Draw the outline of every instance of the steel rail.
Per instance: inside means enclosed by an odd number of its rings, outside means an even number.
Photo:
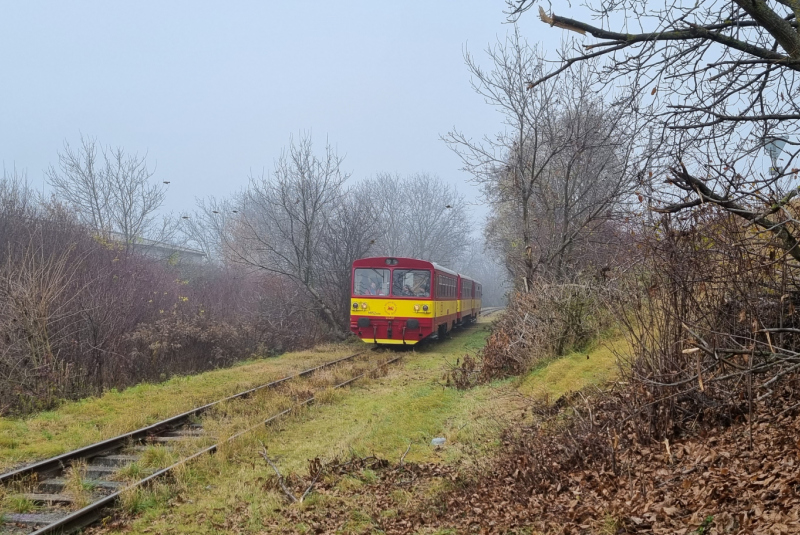
[[[205,448],[173,464],[154,473],[143,479],[109,495],[69,515],[30,534],[37,535],[67,534],[88,526],[102,517],[101,511],[107,507],[114,504],[123,494],[136,488],[150,483],[157,479],[166,475],[177,468],[197,458],[207,454],[213,454],[223,444],[228,443],[262,426],[266,426],[301,407],[310,405],[316,400],[313,396],[270,417],[256,425],[239,432],[233,435],[224,441]],[[347,386],[364,377],[369,373],[394,363],[401,359],[402,355],[389,360],[370,370],[336,385],[332,389],[337,389]]]
[[[270,382],[193,409],[142,428],[111,438],[47,459],[28,465],[0,475],[0,484],[5,484],[13,480],[34,474],[48,474],[63,469],[69,461],[93,457],[97,455],[118,449],[131,441],[139,441],[161,432],[167,431],[208,410],[219,404],[236,399],[244,399],[261,390],[268,388],[274,388],[290,380],[311,375],[318,371],[353,359],[367,352],[362,351],[355,354],[335,360],[278,380]]]

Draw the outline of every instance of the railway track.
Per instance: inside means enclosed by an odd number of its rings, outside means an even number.
[[[370,351],[365,350],[256,387],[185,412],[137,430],[22,467],[0,475],[0,482],[11,495],[15,489],[26,488],[34,492],[15,493],[21,498],[38,506],[35,512],[0,514],[0,535],[38,535],[74,532],[101,519],[105,509],[117,502],[124,492],[146,485],[170,473],[180,466],[198,457],[215,452],[220,445],[273,422],[289,414],[295,409],[312,404],[316,400],[313,396],[303,400],[255,425],[234,434],[225,441],[208,444],[212,437],[207,436],[198,417],[223,403],[247,398],[262,390],[276,388],[297,379],[311,376],[318,372],[353,360]],[[149,448],[159,447],[191,449],[193,441],[197,446],[192,452],[169,466],[143,473],[141,478],[133,482],[121,481],[113,477],[138,462]],[[64,490],[70,485],[69,476],[71,470],[78,470],[81,474],[77,481],[90,493],[90,503],[82,506],[71,493]],[[370,370],[333,386],[334,389],[342,388],[364,377]],[[503,307],[484,307],[480,313],[485,316],[501,311]],[[383,367],[397,362],[403,355],[399,355],[379,365]]]
[[[485,317],[503,310],[505,308],[501,307],[485,307],[481,309],[481,315]]]
[[[295,409],[312,404],[316,399],[311,396],[253,426],[238,432],[222,442],[207,445],[209,438],[198,421],[199,416],[222,403],[249,397],[262,390],[276,388],[298,378],[305,378],[325,369],[353,360],[369,351],[362,351],[352,355],[329,362],[202,406],[134,431],[48,459],[34,463],[0,475],[0,481],[6,488],[6,492],[26,488],[34,491],[19,493],[18,498],[38,506],[36,512],[2,514],[0,521],[0,535],[38,535],[73,532],[89,525],[102,518],[104,509],[116,503],[124,492],[150,483],[197,457],[215,452],[220,445],[273,422],[289,414]],[[193,452],[167,467],[140,474],[141,478],[133,482],[115,480],[114,475],[131,467],[140,460],[147,450],[155,447],[192,449],[192,442],[198,442]],[[88,505],[78,503],[73,493],[64,491],[70,484],[70,471],[81,472],[79,483],[90,496]],[[334,389],[345,387],[379,368],[392,364],[402,359],[400,354],[370,370],[333,386]],[[204,438],[206,445],[201,444]]]

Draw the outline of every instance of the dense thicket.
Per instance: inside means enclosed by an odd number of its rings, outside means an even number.
[[[577,77],[607,102],[598,109],[626,114],[625,124],[642,126],[641,135],[633,137],[632,159],[613,159],[629,178],[628,189],[612,198],[611,210],[580,229],[573,243],[581,254],[571,257],[568,270],[535,270],[540,249],[534,237],[543,230],[548,244],[564,235],[558,214],[558,195],[540,203],[534,189],[559,192],[546,177],[548,165],[563,186],[563,172],[555,156],[537,168],[538,153],[531,160],[534,193],[505,206],[486,231],[492,236],[509,236],[510,271],[535,273],[530,284],[516,284],[519,294],[485,351],[487,375],[516,373],[543,355],[559,353],[560,328],[587,299],[588,290],[569,292],[570,288],[592,288],[592,300],[630,336],[632,352],[622,367],[629,402],[626,416],[640,431],[642,440],[662,440],[692,430],[700,420],[754,422],[759,405],[794,383],[800,367],[797,315],[800,250],[797,197],[798,183],[797,100],[788,96],[797,90],[798,28],[796,2],[712,1],[686,4],[663,2],[611,2],[600,0],[585,3],[601,22],[596,24],[566,16],[538,8],[542,22],[581,34],[560,54],[561,64],[548,71],[536,62],[527,62],[521,77],[504,62],[494,62],[518,87],[522,79],[530,96],[510,100],[514,104],[535,98],[546,99]],[[506,145],[507,173],[525,151],[518,149],[555,124],[531,113],[521,142]],[[538,3],[534,0],[508,1],[512,19]],[[478,177],[496,188],[503,186],[502,174],[485,172]],[[584,173],[582,178],[602,189],[602,177]],[[559,154],[570,154],[576,143],[558,145]],[[490,52],[493,58],[515,58],[515,54]],[[583,307],[591,324],[597,309]],[[519,40],[509,39],[504,48],[512,51]],[[641,30],[632,35],[627,27],[632,22]],[[541,291],[561,283],[561,292]],[[511,185],[521,190],[515,173]]]
[[[303,294],[286,278],[250,274],[240,269],[169,262],[126,250],[125,245],[99,237],[57,204],[40,202],[23,180],[7,177],[0,181],[0,234],[3,238],[0,250],[0,413],[27,411],[50,406],[60,399],[83,396],[113,387],[122,387],[141,381],[158,381],[177,373],[192,373],[230,364],[255,354],[262,355],[312,343],[322,334]]]

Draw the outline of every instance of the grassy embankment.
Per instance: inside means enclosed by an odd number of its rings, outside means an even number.
[[[143,384],[120,391],[110,391],[102,396],[66,403],[56,410],[39,413],[26,418],[0,418],[0,473],[19,464],[49,457],[139,428],[190,409],[270,381],[364,349],[364,343],[354,343],[325,345],[311,350],[284,354],[279,357],[248,362],[233,367],[186,377],[176,377],[160,384]]]
[[[524,378],[497,382],[460,392],[442,385],[447,363],[482,347],[488,334],[488,323],[482,323],[441,343],[432,343],[406,354],[401,364],[392,367],[385,376],[361,383],[346,391],[326,394],[325,402],[303,411],[273,427],[257,431],[221,449],[217,455],[204,458],[181,471],[171,483],[158,485],[153,490],[132,492],[122,506],[127,513],[137,513],[123,531],[135,533],[188,533],[259,532],[266,522],[274,526],[276,517],[286,530],[302,532],[306,527],[293,522],[283,493],[267,483],[275,474],[259,455],[260,440],[266,445],[269,455],[284,475],[292,474],[309,480],[308,460],[374,455],[396,463],[409,447],[404,461],[459,463],[478,473],[481,466],[499,446],[500,432],[513,422],[518,425],[527,397],[545,397],[554,400],[563,393],[610,380],[616,371],[614,352],[606,345],[599,345],[591,351],[577,353],[542,364]],[[346,532],[370,532],[370,511],[362,510],[369,499],[352,501],[353,515]],[[335,483],[344,495],[358,495],[358,488],[375,476],[365,469],[353,477],[346,476]],[[330,496],[312,492],[300,507],[324,507]],[[436,495],[447,482],[414,491],[418,495]],[[205,423],[208,428],[217,427],[219,437],[227,434],[224,415],[221,421]],[[432,437],[446,437],[446,446],[438,449],[429,445]],[[398,508],[412,498],[409,493],[397,492]],[[624,348],[624,341],[613,342],[615,349]]]

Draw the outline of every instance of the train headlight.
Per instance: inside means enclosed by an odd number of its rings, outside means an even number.
[[[413,306],[415,312],[419,312],[420,310],[420,306],[419,304],[415,304],[414,307]]]
[[[429,308],[427,304],[422,306],[422,310],[425,312],[426,312],[430,309]]]
[[[358,303],[354,302],[352,306],[353,309],[357,310],[359,307]]]
[[[367,308],[367,304],[366,302],[362,302],[361,304],[361,308],[364,310],[368,309]]]

